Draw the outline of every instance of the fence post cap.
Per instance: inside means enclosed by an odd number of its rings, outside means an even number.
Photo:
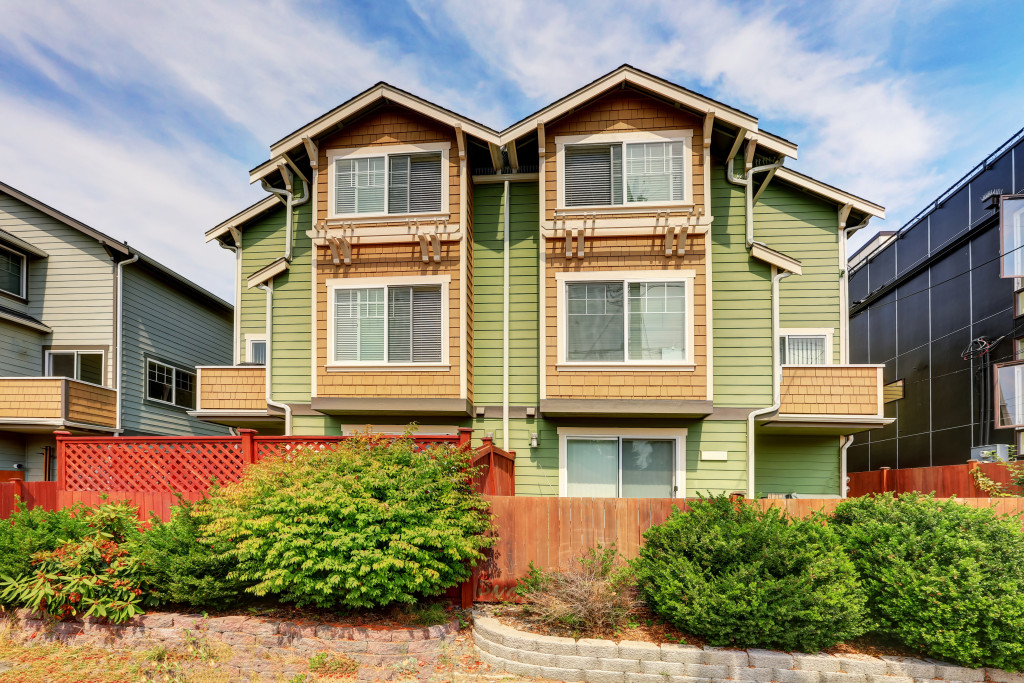
[[[56,430],[52,433],[58,437],[68,437],[72,436],[71,432],[70,431],[62,430]]]
[[[246,434],[254,434],[258,433],[258,430],[249,428],[240,428],[237,430],[239,433],[239,435]]]

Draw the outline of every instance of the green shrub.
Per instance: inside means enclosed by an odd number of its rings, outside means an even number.
[[[211,521],[209,501],[191,502],[179,499],[179,505],[172,508],[170,521],[166,523],[152,515],[150,529],[143,533],[132,551],[145,565],[154,598],[162,603],[187,605],[198,608],[221,609],[235,605],[243,595],[246,584],[228,576],[238,567],[233,558],[227,554],[231,542],[217,535],[207,542],[200,542],[203,525]],[[215,487],[210,494],[216,498],[219,491]]]
[[[38,552],[55,550],[65,542],[81,540],[92,530],[84,515],[86,508],[80,505],[56,511],[50,511],[40,508],[30,509],[21,501],[7,523],[0,522],[0,576],[16,577],[32,570],[32,556]]]
[[[482,534],[491,528],[486,502],[470,487],[470,453],[447,445],[417,450],[410,438],[388,439],[364,435],[340,444],[337,449],[310,450],[263,460],[249,467],[240,482],[223,487],[223,495],[211,500],[212,522],[205,527],[207,544],[224,538],[231,544],[224,557],[239,564],[232,576],[252,584],[247,590],[259,596],[273,595],[286,602],[330,608],[361,608],[415,602],[421,597],[436,595],[470,577],[470,563],[482,559],[482,549],[493,542]]]
[[[1024,536],[1019,518],[999,517],[993,511],[919,495],[883,496],[850,499],[839,504],[831,519],[857,569],[868,598],[868,606],[877,631],[927,655],[974,667],[989,666],[1015,670],[1024,670]]]
[[[64,543],[53,550],[37,552],[33,557],[31,571],[15,577],[3,577],[1,599],[9,603],[48,613],[62,619],[79,615],[105,617],[116,623],[122,623],[143,612],[142,605],[152,602],[141,562],[129,553],[126,542],[134,541],[139,534],[135,508],[127,503],[117,503],[86,510],[81,516],[91,528],[83,540]]]
[[[530,562],[528,575],[519,581],[515,592],[531,602],[530,610],[544,621],[574,628],[603,631],[621,628],[638,605],[632,573],[624,564],[613,543],[609,548],[598,544],[595,548],[591,548],[564,571],[544,571]]]
[[[758,506],[717,497],[691,503],[691,512],[674,512],[663,525],[653,527],[645,533],[645,544],[634,564],[641,593],[653,611],[685,632],[705,637],[714,646],[761,647],[787,650],[816,651],[862,634],[866,628],[865,598],[857,583],[853,564],[845,555],[838,535],[820,522],[789,519],[775,507],[763,512]]]

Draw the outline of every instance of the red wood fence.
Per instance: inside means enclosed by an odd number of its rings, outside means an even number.
[[[636,557],[643,542],[642,535],[651,526],[663,523],[675,506],[684,511],[689,509],[685,500],[665,499],[554,498],[485,496],[492,506],[497,544],[488,551],[488,560],[475,570],[470,591],[475,601],[489,602],[515,599],[514,589],[518,580],[527,574],[530,562],[544,569],[566,568],[577,558],[599,543],[605,546],[612,544],[627,558]],[[763,508],[779,507],[792,517],[805,517],[815,511],[831,512],[841,501],[837,499],[762,499],[755,502]],[[993,507],[1001,514],[1024,514],[1024,498],[988,499],[990,498],[957,499],[957,502],[978,507]]]
[[[471,464],[476,467],[480,467],[480,471],[474,479],[474,486],[483,494],[502,496],[515,496],[515,452],[507,452],[493,445],[493,438],[488,436],[482,439],[483,443],[476,451]]]
[[[1002,484],[1010,483],[1009,473],[1006,467],[999,463],[981,463],[972,461],[961,465],[898,469],[884,468],[867,472],[858,472],[849,474],[849,497],[885,492],[904,493],[916,492],[929,493],[934,492],[937,497],[946,498],[953,496],[968,498],[990,498],[989,494],[979,488],[970,471],[978,469],[995,482]]]

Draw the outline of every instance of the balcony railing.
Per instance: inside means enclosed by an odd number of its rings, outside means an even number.
[[[883,365],[794,365],[782,367],[780,415],[847,416],[883,417]]]
[[[264,366],[256,365],[242,365],[240,366],[205,366],[197,368],[198,375],[199,393],[197,413],[247,413],[256,412],[267,413],[266,394],[266,371]]]
[[[68,378],[58,377],[0,377],[0,423],[7,427],[62,427],[90,429],[94,428],[104,431],[114,430],[117,424],[117,393],[113,389]]]

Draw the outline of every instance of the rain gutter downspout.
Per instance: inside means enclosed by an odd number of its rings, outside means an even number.
[[[510,195],[510,182],[506,179],[504,183],[503,222],[503,363],[502,427],[503,431],[502,446],[503,450],[510,450],[509,435],[510,420],[509,415],[509,371],[510,355],[509,351],[510,321],[510,232]]]
[[[848,498],[848,482],[847,453],[854,440],[854,435],[845,435],[843,444],[841,448],[840,469],[840,498]]]
[[[277,402],[272,399],[272,336],[273,326],[272,322],[273,300],[273,280],[271,279],[269,284],[261,284],[256,286],[266,292],[265,334],[266,338],[265,385],[265,399],[268,406],[283,410],[285,414],[285,435],[289,437],[292,433],[292,413],[291,408],[288,404]]]
[[[117,332],[117,337],[115,341],[116,371],[116,395],[117,407],[115,424],[116,434],[122,434],[122,399],[123,369],[124,365],[122,356],[123,350],[123,326],[124,322],[123,303],[123,270],[124,266],[137,262],[140,255],[136,253],[129,258],[116,263],[117,277],[116,309],[118,317]]]
[[[747,423],[747,498],[754,498],[755,492],[755,421],[757,417],[778,411],[781,403],[781,368],[777,358],[777,342],[779,323],[779,283],[782,279],[791,275],[789,271],[778,271],[774,266],[771,284],[771,337],[772,389],[772,406],[749,412]]]
[[[261,179],[262,189],[277,195],[283,199],[286,205],[286,217],[285,260],[290,263],[292,259],[293,245],[293,211],[294,207],[304,204],[311,198],[311,192],[304,186],[302,179],[297,180],[305,189],[302,197],[296,201],[293,183],[294,177],[290,170],[282,162],[279,166],[281,175],[286,185],[286,189],[277,189],[267,183],[266,179]]]
[[[735,158],[730,158],[727,163],[726,178],[730,183],[744,187],[745,195],[745,243],[748,250],[755,244],[768,246],[754,240],[753,219],[753,179],[755,174],[771,171],[780,168],[784,163],[780,162],[751,168],[744,177],[734,176],[734,170]],[[746,144],[754,144],[751,140]]]

